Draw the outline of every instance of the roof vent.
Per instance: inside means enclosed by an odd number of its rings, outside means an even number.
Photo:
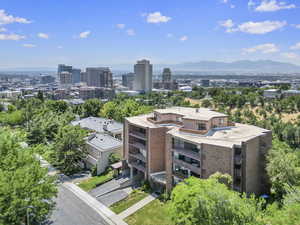
[[[199,109],[197,107],[196,109],[196,113],[199,113]]]

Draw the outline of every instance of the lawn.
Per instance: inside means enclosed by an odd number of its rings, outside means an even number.
[[[100,185],[109,181],[113,179],[113,171],[108,171],[110,172],[107,172],[98,176],[95,176],[81,182],[78,186],[87,192],[95,188]]]
[[[145,198],[145,197],[149,194],[140,190],[136,189],[126,198],[112,205],[110,208],[113,211],[117,214],[118,214],[127,209],[136,203]]]
[[[168,213],[168,209],[167,204],[160,201],[160,200],[156,199],[132,215],[126,218],[125,221],[126,222],[130,225],[174,225]]]

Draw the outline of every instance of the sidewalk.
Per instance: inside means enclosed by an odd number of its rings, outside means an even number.
[[[150,195],[140,201],[135,204],[118,215],[121,219],[125,219],[127,217],[131,215],[148,204],[157,198],[157,196],[153,194],[151,195]]]
[[[115,225],[115,224],[120,225],[127,225],[121,218],[104,205],[91,196],[76,185],[70,182],[66,182],[62,184],[71,191],[78,197],[82,200],[92,208],[98,213],[100,214],[102,218],[107,218],[106,222],[108,222],[108,224]]]
[[[51,175],[59,175],[59,178],[62,183],[61,185],[68,189],[69,190],[84,202],[90,207],[96,211],[106,222],[107,224],[112,225],[128,225],[122,219],[108,208],[86,192],[84,191],[76,185],[72,183],[70,178],[66,175],[62,174],[55,168],[45,160],[39,155],[35,155],[40,162],[42,167],[47,168],[48,168],[48,174]]]

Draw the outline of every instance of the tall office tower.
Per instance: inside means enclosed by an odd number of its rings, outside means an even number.
[[[122,75],[122,85],[129,88],[131,91],[133,88],[133,84],[135,76],[135,74],[133,73],[130,73]]]
[[[80,82],[87,83],[87,73],[85,72],[81,72],[80,77]]]
[[[87,85],[90,86],[99,87],[103,87],[112,88],[113,84],[112,74],[109,68],[105,67],[90,67],[86,69],[87,77]]]
[[[61,72],[57,75],[59,75],[60,84],[63,86],[67,86],[72,84],[72,73],[68,72]]]
[[[172,74],[170,68],[164,68],[162,76],[162,81],[163,83],[167,83],[171,82],[172,78]]]
[[[152,83],[153,67],[151,63],[150,65],[150,61],[146,60],[140,60],[142,61],[137,61],[137,64],[134,65],[134,71],[135,75],[133,87],[134,90],[139,91],[151,92],[152,90]]]
[[[72,83],[76,84],[74,83],[80,83],[81,69],[77,69],[73,68],[72,71]]]
[[[64,64],[59,64],[58,67],[58,72],[57,70],[58,77],[60,73],[63,72],[67,72],[72,73],[72,68],[73,70],[72,66],[68,66]]]
[[[55,77],[54,77],[50,75],[42,75],[40,78],[40,83],[43,84],[47,84],[55,82]]]

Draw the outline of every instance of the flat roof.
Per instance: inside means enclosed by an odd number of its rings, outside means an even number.
[[[222,113],[217,112],[207,108],[199,108],[179,107],[169,107],[171,108],[153,110],[155,111],[153,112],[157,112],[161,114],[175,114],[182,115],[184,119],[203,120],[209,120],[215,117],[227,117],[227,115]]]
[[[235,145],[241,145],[242,142],[252,139],[256,137],[264,134],[270,132],[270,131],[262,128],[250,125],[237,123],[233,127],[215,128],[210,131],[205,135],[195,134],[180,131],[177,127],[167,132],[167,133],[172,135],[172,136],[176,137],[190,141],[194,143],[202,144],[208,144],[227,147],[231,148]]]
[[[97,134],[93,136],[88,138],[87,143],[93,146],[98,150],[102,152],[105,151],[113,149],[122,147],[122,142],[119,140],[109,135],[105,134]]]
[[[104,118],[98,117],[89,117],[80,120],[74,121],[71,122],[71,124],[75,126],[78,125],[83,128],[84,128],[95,131],[99,133],[103,133],[106,131],[113,133],[122,133],[123,131],[123,124],[115,121]],[[104,129],[105,125],[107,126],[106,130]]]

